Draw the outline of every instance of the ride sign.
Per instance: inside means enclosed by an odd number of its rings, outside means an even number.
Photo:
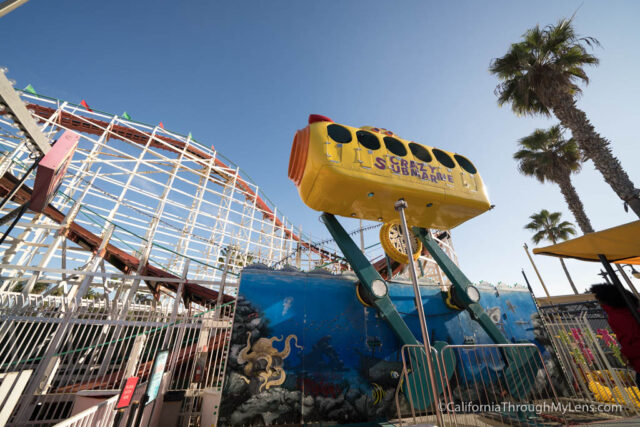
[[[77,133],[70,131],[66,131],[53,145],[46,155],[39,162],[29,208],[36,212],[43,212],[51,201],[60,185],[70,164],[79,141],[80,137]]]
[[[162,350],[157,353],[155,358],[146,392],[147,398],[146,404],[151,403],[157,397],[168,357],[169,351],[167,350]]]
[[[115,409],[122,409],[128,407],[132,399],[137,384],[139,380],[139,377],[131,377],[128,378],[122,391],[120,397],[118,401]]]

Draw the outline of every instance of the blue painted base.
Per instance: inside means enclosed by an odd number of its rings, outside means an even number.
[[[400,345],[386,322],[378,316],[375,309],[364,307],[355,296],[355,277],[261,269],[246,268],[241,274],[240,289],[221,410],[221,425],[308,423],[312,422],[335,423],[381,422],[396,417],[395,391],[402,369]],[[482,305],[508,339],[514,342],[535,342],[532,317],[538,312],[528,289],[479,286]],[[444,304],[438,286],[423,285],[421,291],[431,341],[443,341],[453,344],[492,343],[483,329],[464,312],[452,310]],[[409,283],[390,282],[389,288],[390,297],[416,337],[421,337],[414,301],[413,290]],[[469,377],[492,379],[505,367],[499,356],[492,366],[475,364],[463,354],[456,367],[458,374]]]

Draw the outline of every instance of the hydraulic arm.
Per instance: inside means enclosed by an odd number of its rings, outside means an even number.
[[[398,312],[388,295],[388,288],[386,283],[360,250],[333,214],[323,213],[320,217],[338,245],[360,281],[368,299],[388,323],[400,342],[404,345],[421,345]],[[408,380],[405,386],[405,391],[416,405],[434,401],[431,391],[432,385],[431,378],[424,373],[428,372],[426,354],[423,349],[423,352],[410,352],[411,361],[414,371],[408,373]],[[442,391],[443,382],[441,378],[441,372],[446,372],[447,379],[451,377],[455,368],[455,360],[446,360],[446,366],[434,370],[436,392],[438,396]],[[432,361],[436,361],[438,352],[448,344],[442,341],[437,341],[431,346],[432,352]]]

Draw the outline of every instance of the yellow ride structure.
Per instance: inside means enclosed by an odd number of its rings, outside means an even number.
[[[312,209],[342,216],[385,222],[390,222],[398,218],[393,203],[402,198],[409,204],[406,213],[408,223],[415,226],[448,230],[489,210],[491,206],[483,181],[475,166],[464,156],[399,138],[392,132],[382,128],[366,127],[357,128],[335,123],[325,116],[311,115],[307,126],[296,132],[290,158],[288,176],[295,184],[304,203]]]

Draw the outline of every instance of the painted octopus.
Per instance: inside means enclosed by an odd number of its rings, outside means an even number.
[[[279,352],[273,345],[273,343],[283,341],[283,337],[260,338],[251,346],[251,332],[247,333],[247,345],[239,353],[237,360],[238,364],[242,365],[246,363],[243,379],[247,384],[251,382],[248,377],[258,377],[259,385],[259,391],[268,390],[271,386],[275,386],[283,384],[286,378],[285,371],[281,366],[284,359],[289,356],[291,349],[290,343],[292,339],[296,341],[294,345],[299,349],[303,349],[303,347],[298,345],[297,337],[292,334],[286,337],[284,349]],[[262,370],[256,363],[261,360],[265,361],[266,365]],[[257,372],[253,371],[258,366]]]

